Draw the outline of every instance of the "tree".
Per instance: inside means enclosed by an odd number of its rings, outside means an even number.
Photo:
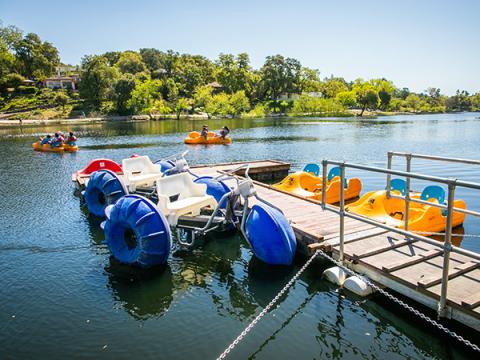
[[[316,69],[311,69],[303,66],[301,75],[300,92],[320,92],[322,89],[322,83],[319,77],[319,71]]]
[[[20,41],[14,44],[15,55],[17,59],[19,71],[22,75],[28,78],[35,78],[39,79],[50,76],[55,70],[55,68],[60,62],[58,51],[50,42],[42,42],[38,35],[33,33],[29,33]]]
[[[81,79],[79,86],[80,95],[85,99],[87,103],[95,108],[99,108],[103,101],[105,101],[110,96],[114,84],[119,75],[117,69],[109,66],[105,57],[101,56],[85,56],[82,60],[82,70]]]
[[[236,58],[233,54],[220,54],[218,60],[216,61],[217,69],[215,72],[215,78],[222,86],[226,93],[231,94],[241,90],[244,90],[247,96],[252,95],[254,82],[255,78],[252,71],[248,54],[244,53],[239,53]]]
[[[175,105],[175,110],[177,121],[180,117],[181,113],[189,108],[189,103],[187,99],[183,98],[179,98],[176,104]]]
[[[123,75],[115,82],[113,89],[113,98],[115,105],[115,109],[120,115],[128,114],[130,109],[128,108],[127,104],[132,92],[136,85],[135,79],[133,75],[127,73]]]
[[[283,93],[292,93],[300,91],[301,85],[301,71],[302,69],[299,61],[295,59],[285,58],[279,54],[274,56],[268,56],[261,70],[262,82],[265,92],[273,101],[274,110],[277,108],[277,98]]]
[[[250,109],[250,104],[244,90],[240,90],[231,95],[229,100],[232,108],[232,113],[230,113],[234,116],[242,114],[241,113]]]
[[[54,102],[57,106],[61,106],[62,108],[62,112],[65,112],[65,107],[68,103],[69,101],[69,97],[62,91],[58,91],[60,92],[57,92],[54,98]]]
[[[338,93],[347,91],[349,90],[348,86],[346,82],[343,78],[338,78],[332,77],[324,80],[324,81],[320,86],[321,91],[324,98],[335,98]]]
[[[105,59],[106,57],[109,66],[113,66],[117,63],[120,58],[120,57],[122,54],[122,52],[118,51],[110,51],[112,52],[107,52],[102,55]]]
[[[222,93],[214,95],[211,100],[207,102],[205,112],[215,115],[225,116],[234,113],[234,110],[230,103],[230,99],[227,93]]]
[[[136,74],[142,72],[146,72],[147,68],[143,61],[141,56],[137,52],[127,51],[122,53],[119,58],[115,65],[119,70],[122,73]]]
[[[127,106],[132,109],[134,113],[146,113],[151,114],[154,109],[154,104],[159,100],[163,100],[161,95],[162,83],[160,80],[148,80],[144,82],[137,82],[135,87],[131,93],[131,97],[127,103]]]
[[[0,81],[0,92],[5,92],[10,88],[16,89],[23,84],[24,78],[20,75],[16,73],[9,73],[1,78]]]
[[[345,91],[337,93],[337,94],[335,98],[337,102],[341,104],[346,107],[354,107],[356,104],[356,95],[354,91]]]
[[[210,118],[210,114],[207,111],[207,104],[212,101],[213,96],[212,95],[212,91],[213,91],[212,87],[208,86],[200,86],[195,89],[193,96],[193,107],[195,108],[199,108],[207,113],[208,118]]]
[[[405,100],[405,105],[411,109],[411,110],[415,111],[419,110],[421,102],[421,100],[419,96],[415,94],[409,94]]]
[[[358,116],[363,116],[364,111],[368,108],[373,110],[377,108],[379,104],[379,99],[377,91],[371,83],[363,81],[362,79],[356,79],[351,89],[355,92],[357,102],[362,108],[361,112]]]

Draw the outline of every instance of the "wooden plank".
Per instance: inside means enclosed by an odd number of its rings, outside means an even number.
[[[469,309],[472,309],[480,305],[480,290],[478,291],[464,299],[461,303],[461,305]]]
[[[381,246],[373,248],[371,248],[367,251],[362,253],[353,253],[352,256],[355,260],[376,255],[383,252],[389,251],[396,248],[401,247],[412,244],[418,240],[400,240],[390,237],[390,239],[394,240],[398,240],[397,241],[396,243],[392,243],[391,242],[389,246]]]
[[[390,272],[395,271],[402,268],[413,265],[426,260],[440,255],[443,253],[442,250],[437,249],[433,249],[423,253],[412,256],[403,261],[400,261],[390,265],[384,266],[382,268],[383,271]]]
[[[454,267],[452,272],[449,272],[449,277],[448,275],[449,280],[453,278],[468,272],[477,268],[480,264],[474,261],[468,262]],[[420,287],[427,288],[439,284],[442,280],[442,276],[428,276],[430,277],[424,278],[416,283]]]

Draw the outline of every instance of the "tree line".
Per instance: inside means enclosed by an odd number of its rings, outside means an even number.
[[[299,60],[279,55],[268,56],[259,70],[252,67],[248,54],[221,54],[214,61],[200,55],[182,54],[172,50],[164,51],[152,48],[143,48],[138,51],[109,52],[99,55],[90,55],[82,57],[79,90],[78,94],[65,94],[50,98],[58,105],[68,103],[69,98],[73,100],[87,112],[96,112],[125,115],[134,114],[165,115],[174,114],[178,117],[183,113],[203,113],[209,116],[261,116],[272,113],[310,114],[315,115],[341,114],[355,108],[359,116],[367,110],[422,112],[435,112],[480,110],[480,93],[472,94],[460,90],[453,96],[442,95],[439,88],[430,88],[422,93],[415,93],[406,88],[398,88],[388,79],[355,80],[350,82],[341,77],[321,78],[318,70],[303,66]],[[0,101],[4,104],[19,94],[29,93],[25,88],[24,79],[40,81],[53,74],[56,66],[61,65],[58,51],[51,43],[41,40],[38,35],[31,33],[24,35],[22,31],[14,26],[5,26],[0,25]]]

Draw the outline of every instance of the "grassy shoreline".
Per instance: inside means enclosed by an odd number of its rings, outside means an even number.
[[[156,116],[143,115],[115,116],[111,115],[107,116],[72,118],[36,119],[0,119],[0,127],[4,128],[9,127],[37,126],[55,124],[82,124],[97,123],[109,121],[117,121],[134,122],[147,121],[188,120],[229,119],[233,117],[219,117],[214,116],[209,118],[207,115],[195,114],[193,115],[181,115],[178,120],[176,115]],[[295,117],[302,117],[309,118],[313,117],[330,118],[354,118],[359,120],[363,119],[368,120],[383,116],[409,115],[439,114],[431,112],[389,112],[377,111],[373,112],[365,111],[362,117],[358,116],[359,111],[351,110],[345,113],[324,114],[316,113],[292,114],[273,114],[269,116],[264,116],[265,118],[272,117],[284,118]],[[255,118],[252,116],[242,116],[239,118]],[[454,112],[446,112],[449,113],[456,113]]]

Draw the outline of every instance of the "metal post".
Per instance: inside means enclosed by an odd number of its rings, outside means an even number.
[[[387,174],[386,195],[387,199],[390,198],[391,176],[391,174]],[[387,154],[387,169],[390,170],[391,170],[392,166],[392,159],[393,155],[391,151],[390,150]]]
[[[339,258],[340,262],[343,262],[344,258],[344,228],[345,208],[344,193],[345,171],[345,165],[341,163],[340,168],[340,185],[339,183],[340,189],[340,231],[339,254]]]
[[[404,228],[407,232],[408,230],[409,212],[410,192],[410,178],[408,175],[406,178],[406,188],[405,201]],[[411,172],[411,162],[412,154],[407,154],[406,157],[406,172],[409,173]]]
[[[328,165],[326,160],[323,160],[322,163],[322,207],[325,211],[326,203],[326,196],[327,178],[327,167]]]
[[[444,252],[442,272],[441,293],[440,300],[438,306],[438,317],[445,317],[448,315],[446,306],[447,298],[448,283],[450,258],[451,247],[452,221],[453,211],[454,195],[456,184],[456,180],[453,180],[448,186],[448,196],[446,225],[444,245]]]

